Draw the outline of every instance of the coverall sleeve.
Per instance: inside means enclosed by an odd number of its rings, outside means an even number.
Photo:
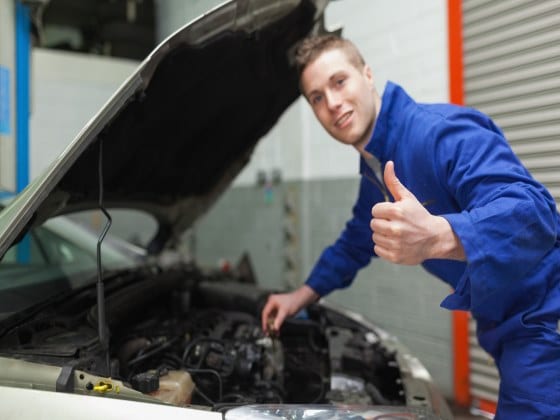
[[[383,197],[373,183],[362,177],[359,190],[358,198],[353,208],[353,215],[334,244],[326,248],[322,253],[311,272],[306,284],[322,297],[336,289],[348,287],[354,279],[358,270],[368,264],[374,254],[373,248],[372,233],[370,228],[371,212],[372,206]]]
[[[499,321],[505,318],[508,312],[519,310],[527,299],[537,299],[547,280],[534,273],[539,272],[539,265],[552,250],[557,239],[558,221],[556,206],[553,199],[543,186],[534,180],[515,155],[499,129],[480,113],[478,122],[471,117],[458,116],[447,122],[437,134],[437,160],[443,164],[436,165],[440,171],[439,178],[456,201],[461,212],[443,215],[448,221],[464,247],[467,261],[465,274],[458,284],[456,293],[470,295],[470,309],[475,316],[494,321]],[[457,309],[457,296],[452,295],[441,304],[451,309]]]

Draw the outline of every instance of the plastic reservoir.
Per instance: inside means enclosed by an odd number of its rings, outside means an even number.
[[[191,404],[192,394],[195,386],[191,376],[188,372],[179,370],[172,370],[159,378],[159,389],[149,394],[162,401],[179,406],[185,406]]]

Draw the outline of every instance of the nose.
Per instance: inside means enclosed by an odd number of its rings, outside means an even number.
[[[330,90],[325,92],[325,96],[326,95],[327,106],[329,110],[334,111],[338,109],[341,105],[341,99],[340,94],[334,91]]]

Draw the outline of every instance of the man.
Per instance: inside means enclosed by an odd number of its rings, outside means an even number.
[[[479,343],[495,358],[501,377],[497,418],[560,418],[560,335],[556,332],[560,313],[560,218],[554,200],[542,185],[535,181],[513,153],[499,128],[486,116],[472,109],[446,104],[418,104],[399,86],[389,82],[381,99],[375,88],[371,70],[352,42],[332,36],[308,38],[299,46],[296,56],[301,91],[311,106],[317,119],[332,137],[357,149],[360,154],[361,184],[352,217],[336,242],[324,250],[305,284],[291,293],[270,295],[262,313],[262,325],[265,330],[278,330],[286,318],[335,289],[349,286],[360,268],[368,264],[373,255],[400,264],[421,264],[430,272],[452,286],[456,290],[441,303],[447,309],[470,310],[477,321]]]

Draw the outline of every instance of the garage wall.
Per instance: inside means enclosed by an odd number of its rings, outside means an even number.
[[[31,107],[30,130],[30,180],[38,175],[57,157],[116,90],[125,79],[135,70],[139,63],[132,60],[120,59],[76,53],[34,48],[31,59]]]
[[[182,0],[154,0],[156,16],[156,34],[157,42],[162,42],[165,38],[188,22],[194,19],[220,4],[225,0],[190,0],[186,1]]]

